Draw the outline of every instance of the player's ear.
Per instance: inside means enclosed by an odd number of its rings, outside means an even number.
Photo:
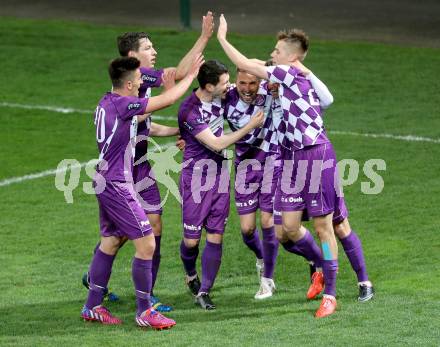
[[[293,51],[289,53],[288,58],[289,62],[294,62],[301,58],[300,57],[298,53],[294,51]]]
[[[131,50],[130,50],[127,55],[129,57],[136,57],[135,52]]]
[[[205,90],[211,93],[214,91],[215,87],[213,84],[209,83],[208,82],[205,86]]]

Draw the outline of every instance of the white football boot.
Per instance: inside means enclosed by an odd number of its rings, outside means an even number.
[[[260,287],[258,291],[255,295],[254,298],[260,300],[268,298],[272,296],[276,289],[273,279],[262,277],[261,276]]]

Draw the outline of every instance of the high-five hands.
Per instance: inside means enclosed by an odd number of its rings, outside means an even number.
[[[219,25],[217,33],[217,38],[220,40],[224,40],[226,39],[227,29],[227,23],[225,18],[223,14],[221,14],[219,20]]]

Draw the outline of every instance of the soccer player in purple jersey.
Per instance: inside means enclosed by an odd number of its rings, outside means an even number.
[[[160,194],[151,165],[147,158],[148,143],[147,138],[151,136],[156,137],[166,137],[179,135],[179,128],[166,126],[152,121],[155,115],[151,115],[143,122],[139,123],[135,157],[135,164],[133,170],[133,175],[138,196],[152,227],[156,243],[156,247],[153,259],[152,271],[153,275],[151,297],[154,307],[161,312],[170,312],[173,307],[161,303],[158,297],[153,294],[153,290],[159,269],[161,257],[162,215],[161,199]],[[203,52],[212,34],[214,25],[212,14],[209,10],[202,20],[202,28],[201,35],[190,50],[182,59],[177,67],[170,67],[163,69],[155,69],[157,54],[149,35],[143,32],[127,32],[117,38],[118,49],[121,56],[136,57],[140,62],[140,67],[142,83],[139,89],[139,98],[150,98],[152,89],[164,86],[166,91],[167,87],[163,82],[163,76],[169,76],[168,80],[180,80],[185,76],[195,56]],[[83,278],[83,282],[87,287],[87,273]],[[110,298],[114,297],[115,293],[110,293]],[[178,140],[177,145],[183,144]],[[121,248],[125,241],[121,241]]]
[[[240,220],[240,224],[243,242],[256,255],[256,266],[261,286],[255,295],[255,299],[265,299],[271,297],[275,289],[273,277],[278,251],[278,242],[275,234],[273,220],[273,197],[280,170],[278,143],[270,112],[272,97],[267,88],[267,82],[260,83],[260,79],[242,70],[237,69],[236,85],[227,92],[224,116],[229,124],[232,131],[236,131],[246,125],[254,114],[264,111],[265,121],[263,127],[253,130],[235,144],[235,204]],[[260,222],[262,231],[263,241],[261,242],[256,225],[256,210],[260,208]]]
[[[226,98],[225,115],[233,131],[243,126],[249,121],[250,115],[260,110],[265,110],[265,123],[261,129],[255,129],[235,144],[236,152],[236,159],[235,163],[236,173],[235,199],[240,221],[244,243],[255,253],[257,260],[257,272],[261,275],[259,291],[255,295],[255,299],[264,299],[272,296],[275,288],[273,276],[278,250],[278,242],[275,235],[273,216],[273,202],[276,186],[281,170],[280,156],[276,131],[273,120],[278,113],[274,106],[277,100],[273,100],[272,94],[274,90],[272,84],[266,81],[260,82],[259,78],[242,70],[237,69],[237,75],[236,86],[229,91]],[[332,103],[332,96],[325,85],[315,76],[311,82],[322,102],[322,106],[327,107]],[[256,225],[256,211],[260,207],[263,236],[263,242],[260,241]],[[313,298],[322,291],[322,285],[312,282],[308,297]],[[307,259],[308,255],[293,247],[295,253],[304,257],[312,263],[312,259]],[[240,193],[238,188],[242,188],[250,189],[249,193]],[[314,274],[317,269],[313,266],[312,279],[317,278]]]
[[[344,199],[339,199],[333,214],[333,225],[336,236],[341,243],[353,270],[356,274],[358,281],[358,287],[359,291],[358,302],[365,302],[371,300],[374,296],[374,288],[368,276],[362,245],[361,241],[355,231],[351,229],[348,219],[348,211],[346,207]],[[320,103],[321,108],[328,108],[333,101],[333,97],[326,87],[317,78],[309,69],[304,66],[301,62],[297,61],[295,65],[311,82],[313,87],[317,93]],[[281,226],[281,218],[275,218],[276,222]]]
[[[84,320],[95,321],[105,324],[122,324],[121,320],[113,315],[102,305],[103,295],[108,283],[116,254],[123,239],[132,240],[135,247],[135,253],[132,264],[132,274],[135,290],[137,309],[135,320],[138,326],[159,329],[171,328],[176,322],[163,316],[151,307],[150,295],[152,280],[152,259],[155,248],[155,241],[149,221],[136,196],[132,173],[134,156],[136,129],[139,122],[143,122],[153,111],[169,106],[185,93],[191,84],[203,62],[203,56],[197,55],[192,68],[181,82],[160,96],[149,98],[138,98],[138,92],[141,82],[140,61],[132,57],[124,57],[113,60],[108,68],[114,90],[105,94],[97,106],[95,116],[96,136],[100,162],[97,166],[97,173],[94,179],[94,184],[99,207],[101,242],[94,255],[89,270],[90,279],[88,297],[80,315]]]
[[[324,129],[319,102],[309,80],[295,66],[295,62],[304,59],[308,48],[308,41],[303,32],[294,31],[282,32],[278,35],[278,41],[271,56],[275,66],[265,67],[246,58],[226,40],[227,26],[225,18],[221,15],[217,38],[226,53],[236,66],[258,76],[279,84],[279,92],[283,115],[281,127],[278,132],[279,142],[282,146],[283,172],[277,191],[282,213],[282,234],[278,239],[283,243],[302,244],[309,248],[315,243],[311,235],[302,233],[301,222],[303,211],[313,218],[314,227],[321,242],[323,257],[322,265],[325,287],[323,299],[314,317],[320,318],[333,314],[336,309],[336,278],[338,267],[338,251],[332,221],[339,193],[334,181],[337,174],[335,153]]]
[[[228,69],[218,61],[213,60],[205,63],[200,69],[198,76],[199,88],[186,98],[179,108],[178,121],[181,135],[185,143],[183,159],[183,169],[181,173],[179,186],[182,198],[183,239],[180,248],[181,256],[186,274],[186,282],[198,305],[207,310],[216,309],[209,294],[217,275],[221,263],[223,235],[229,211],[229,173],[227,167],[227,162],[223,153],[226,148],[240,139],[252,130],[262,125],[264,119],[262,111],[254,115],[246,126],[229,134],[223,134],[223,119],[224,103],[221,99],[225,97],[229,83],[229,76]],[[199,244],[203,227],[206,231],[206,242],[202,257],[202,278],[201,283],[196,270],[196,263],[199,252]]]

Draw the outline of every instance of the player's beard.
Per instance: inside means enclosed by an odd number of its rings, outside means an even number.
[[[252,93],[249,95],[244,94],[246,93],[242,93],[241,92],[240,97],[245,103],[250,104],[256,99],[256,94],[252,94]]]

